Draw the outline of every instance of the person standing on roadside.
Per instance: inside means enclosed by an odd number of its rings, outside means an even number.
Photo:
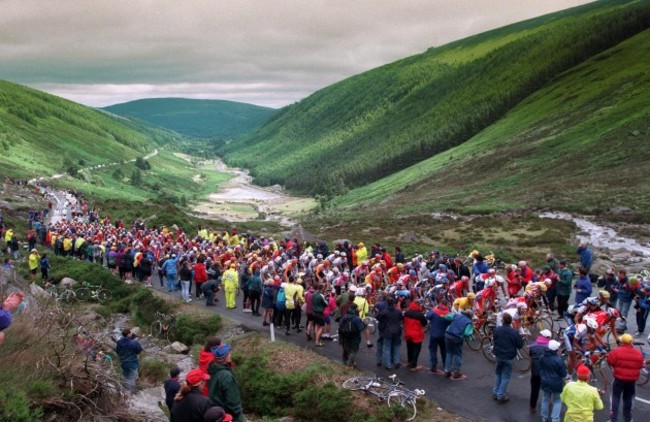
[[[182,300],[187,303],[192,301],[189,291],[191,283],[192,277],[191,263],[190,263],[189,259],[184,259],[180,265],[181,267],[178,273],[181,285],[181,292]]]
[[[632,345],[633,339],[632,335],[625,333],[620,338],[620,346],[610,352],[607,358],[607,362],[613,369],[613,375],[614,379],[612,387],[611,404],[609,418],[610,422],[617,422],[621,395],[623,396],[623,415],[625,422],[632,422],[632,412],[635,395],[635,384],[639,378],[641,369],[645,366],[643,353]]]
[[[138,356],[143,350],[139,342],[135,339],[135,335],[127,328],[122,331],[122,338],[117,341],[116,352],[119,358],[123,375],[125,380],[124,385],[127,391],[131,393],[135,392],[135,385],[140,364]]]
[[[313,320],[315,327],[315,335],[314,339],[315,343],[315,346],[322,347],[323,345],[321,338],[322,337],[325,325],[325,318],[324,311],[328,304],[324,297],[322,293],[323,285],[319,285],[312,297]]]
[[[553,334],[548,329],[544,329],[536,339],[534,343],[529,346],[529,354],[531,358],[531,375],[530,384],[531,388],[529,404],[530,406],[530,413],[535,415],[541,385],[540,368],[540,360],[544,355],[548,347],[549,342]]]
[[[580,266],[586,270],[585,274],[589,274],[592,264],[593,257],[592,256],[592,252],[584,241],[580,243],[580,244],[576,251],[579,256]]]
[[[449,313],[445,318],[451,322],[445,333],[445,346],[446,350],[445,367],[445,376],[453,380],[462,380],[468,377],[460,372],[462,361],[462,349],[465,338],[471,337],[473,333],[473,327],[472,318],[473,314],[471,308],[467,308],[458,313]]]
[[[422,368],[418,365],[418,361],[421,350],[422,343],[425,337],[425,333],[424,328],[427,324],[427,320],[425,317],[422,307],[416,302],[412,300],[403,316],[404,326],[404,335],[407,345],[407,360],[411,371],[417,371]]]
[[[440,375],[444,375],[444,370],[438,368],[437,365],[438,362],[437,353],[439,347],[442,363],[442,368],[444,369],[446,360],[445,331],[450,323],[444,318],[449,314],[449,310],[445,298],[434,308],[426,313],[426,318],[429,323],[429,354],[430,372],[433,374]]]
[[[560,415],[562,404],[560,395],[564,386],[564,381],[567,374],[566,366],[562,358],[558,356],[557,351],[561,345],[558,341],[550,340],[547,348],[539,364],[540,368],[541,386],[543,394],[541,413],[542,422],[549,422],[549,407],[552,403],[550,422],[560,422]]]
[[[186,376],[186,380],[182,385],[175,397],[170,414],[170,422],[202,422],[205,414],[212,406],[210,399],[202,395],[201,392],[205,384],[211,377],[204,373],[199,369],[191,369]]]
[[[248,288],[249,296],[251,304],[251,312],[253,316],[260,316],[259,312],[260,302],[264,287],[261,278],[259,269],[255,269],[254,273],[249,277],[248,282]]]
[[[194,266],[193,276],[193,280],[195,285],[195,295],[196,299],[200,299],[202,294],[202,284],[208,281],[208,276],[207,271],[205,265],[205,257],[201,256],[197,260],[196,264]]]
[[[591,296],[592,290],[592,286],[590,278],[588,276],[588,272],[585,267],[581,266],[579,269],[579,276],[573,288],[575,291],[575,304],[580,305],[587,298]]]
[[[495,383],[492,391],[494,399],[500,404],[508,402],[509,398],[505,395],[511,376],[513,365],[513,360],[517,355],[517,351],[524,346],[522,338],[518,331],[511,327],[512,317],[509,313],[504,313],[503,318],[503,324],[495,330],[493,335],[494,353],[496,358]]]
[[[236,270],[237,265],[234,263],[230,263],[228,268],[223,274],[222,280],[225,292],[226,301],[226,305],[227,309],[236,309],[236,297],[238,292],[239,286],[239,276]]]
[[[383,346],[384,356],[383,361],[385,369],[389,370],[394,368],[399,369],[401,365],[400,360],[400,351],[402,332],[402,324],[403,316],[401,311],[396,308],[396,301],[390,296],[387,300],[387,307],[379,313],[377,317],[379,325],[378,327],[383,339]]]
[[[564,418],[564,422],[593,422],[594,418],[594,411],[602,409],[604,407],[597,388],[590,385],[588,381],[591,379],[591,373],[588,367],[581,365],[577,368],[577,381],[567,383],[562,390],[561,397],[562,402],[568,407]]]
[[[572,282],[574,275],[572,270],[568,268],[565,260],[561,260],[559,263],[559,268],[558,275],[559,279],[556,286],[557,300],[558,321],[563,320],[564,315],[568,308],[568,304],[572,289]]]
[[[340,319],[339,328],[339,341],[343,349],[342,356],[344,365],[352,368],[356,368],[356,356],[358,352],[361,341],[361,332],[365,329],[365,325],[358,315],[358,306],[351,302],[348,312]]]
[[[231,356],[231,345],[223,343],[219,346],[211,350],[215,357],[208,367],[208,371],[210,378],[208,385],[208,395],[213,404],[221,407],[233,417],[233,421],[238,422],[244,422],[242,404],[238,384],[232,372],[233,364]]]
[[[41,273],[41,280],[45,281],[48,280],[50,267],[49,261],[46,252],[41,258],[39,262]]]
[[[180,369],[177,367],[175,367],[170,370],[170,378],[166,380],[164,384],[165,396],[165,402],[167,406],[169,411],[171,412],[174,403],[174,399],[179,391],[180,389],[180,384],[179,379]]]
[[[31,249],[30,254],[28,260],[28,264],[30,272],[32,282],[35,282],[36,277],[36,273],[39,268],[40,258],[41,258],[36,248],[33,249]]]

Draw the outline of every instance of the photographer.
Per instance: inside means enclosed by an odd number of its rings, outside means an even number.
[[[135,384],[137,377],[140,364],[138,356],[143,350],[139,342],[135,339],[135,335],[127,328],[122,331],[122,338],[117,341],[116,352],[120,359],[122,372],[125,379],[124,386],[126,390],[132,393],[135,391]]]

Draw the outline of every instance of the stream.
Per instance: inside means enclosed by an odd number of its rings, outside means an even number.
[[[576,234],[576,238],[580,241],[584,241],[591,247],[603,250],[607,250],[611,255],[610,259],[614,262],[619,262],[635,271],[650,266],[650,243],[643,244],[636,240],[631,238],[622,236],[613,228],[595,222],[588,217],[584,216],[574,216],[568,213],[560,212],[546,212],[539,214],[539,218],[560,219],[574,222],[579,230]]]

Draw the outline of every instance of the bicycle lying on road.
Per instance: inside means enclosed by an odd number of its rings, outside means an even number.
[[[389,376],[390,382],[387,381],[377,376],[373,377],[353,377],[343,382],[343,388],[350,390],[357,391],[361,390],[375,396],[380,400],[386,400],[389,407],[396,406],[401,406],[407,413],[408,418],[406,420],[410,421],[415,418],[417,411],[416,402],[417,398],[425,395],[425,391],[417,389],[415,390],[410,390],[404,387],[404,383],[397,378],[396,374]]]

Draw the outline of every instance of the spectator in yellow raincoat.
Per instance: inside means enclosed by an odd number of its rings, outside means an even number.
[[[236,296],[238,291],[239,285],[239,277],[237,272],[235,263],[231,263],[228,270],[225,271],[222,277],[222,282],[225,290],[226,306],[229,309],[234,309],[236,306]]]
[[[564,422],[593,422],[594,418],[594,411],[603,409],[603,403],[596,388],[590,385],[588,381],[591,377],[591,372],[586,366],[582,365],[577,368],[578,381],[574,382],[570,382],[565,385],[561,395],[562,402],[567,406]]]

